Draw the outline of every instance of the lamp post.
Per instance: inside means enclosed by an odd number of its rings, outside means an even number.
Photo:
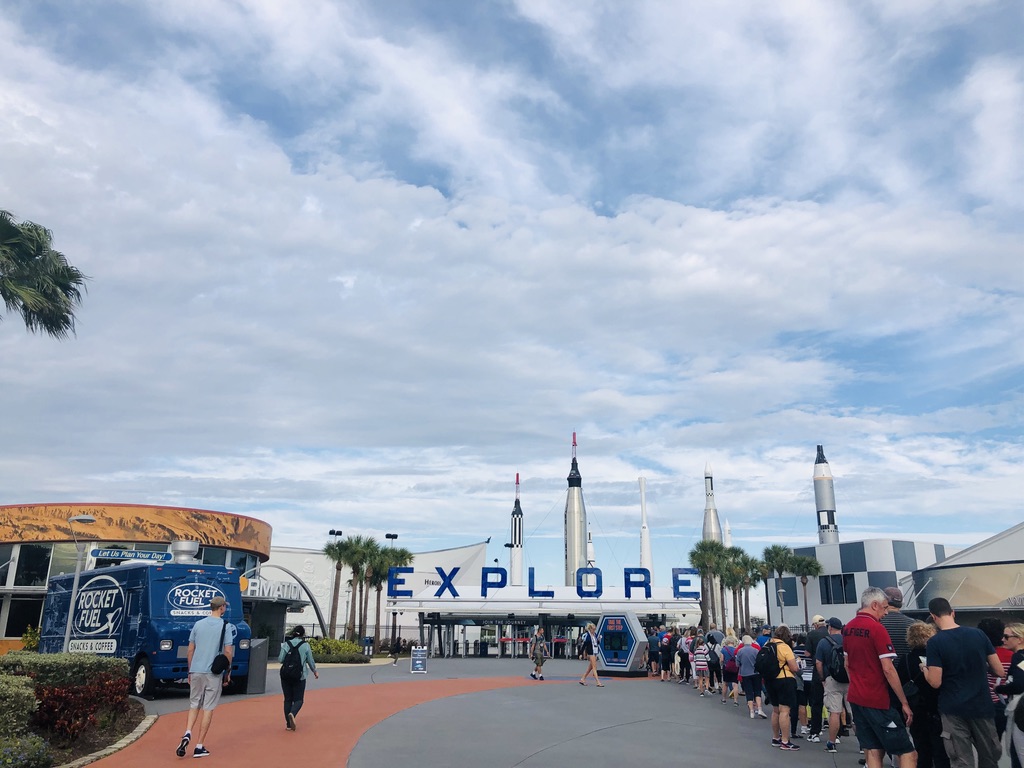
[[[393,647],[395,643],[397,633],[396,620],[396,611],[392,609],[391,616],[391,646]],[[393,548],[394,543],[398,537],[398,533],[386,533],[385,537],[388,542],[389,548]]]
[[[66,621],[65,633],[63,647],[63,652],[68,654],[69,650],[72,624],[79,588],[80,576],[82,569],[84,558],[86,542],[78,540],[74,527],[74,523],[85,524],[91,524],[95,522],[95,516],[84,514],[71,517],[67,519],[77,550],[76,563],[68,615]]]
[[[342,564],[341,560],[336,560],[336,571],[333,588],[332,603],[330,618],[330,624],[331,634],[334,639],[337,639],[337,623],[338,603],[342,570]],[[339,529],[330,529],[329,534],[337,543],[337,539],[343,535],[343,531]]]
[[[785,588],[779,588],[777,591],[779,599],[780,607],[780,624],[785,624],[784,615],[784,604],[786,592]]]

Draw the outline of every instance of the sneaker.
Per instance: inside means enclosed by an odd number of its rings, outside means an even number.
[[[780,745],[780,749],[783,751],[797,751],[801,749],[801,747],[791,742],[785,742]]]
[[[179,757],[184,757],[191,739],[190,733],[186,733],[182,738],[176,750],[176,755]]]
[[[537,676],[535,672],[531,672],[530,675],[531,678],[535,680],[537,679]]]
[[[825,751],[829,753],[837,753],[838,751],[835,743],[831,742],[826,742]]]
[[[840,742],[840,737],[838,734],[837,736],[834,743],[837,744],[841,743]]]
[[[197,746],[194,751],[193,758],[199,758],[206,757],[210,755],[210,751],[202,746]]]
[[[539,675],[537,679],[541,681],[545,680],[543,675]]]
[[[755,718],[755,714],[754,711],[750,711],[749,714],[750,719],[754,719]]]
[[[797,734],[793,734],[791,735],[791,739],[802,739],[805,737],[804,736],[798,733]]]
[[[705,695],[705,693],[704,692],[700,692],[699,695],[700,697],[704,697]]]
[[[768,719],[768,716],[763,712],[764,711],[759,709],[756,713],[759,718],[764,719]]]
[[[820,743],[820,734],[811,734],[806,737],[810,743]]]
[[[771,746],[774,747],[781,747],[783,744],[782,740],[780,739],[773,738],[771,741]]]
[[[294,714],[288,713],[286,716],[287,725],[287,729],[292,731],[296,731],[296,724]]]

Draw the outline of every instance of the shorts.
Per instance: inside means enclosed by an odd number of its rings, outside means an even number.
[[[915,751],[907,729],[903,723],[902,714],[892,707],[885,710],[866,707],[851,703],[851,707],[856,728],[856,734],[862,750],[881,750],[892,755],[899,755]]]
[[[737,683],[738,679],[738,671],[723,671],[724,682],[729,685]]]
[[[219,703],[221,696],[223,678],[221,674],[203,673],[192,673],[189,678],[190,692],[190,709],[201,709],[205,711],[213,711]]]
[[[834,678],[830,677],[824,681],[824,694],[823,703],[830,713],[840,713],[843,711],[847,693],[849,687],[849,683],[843,683],[836,681]]]
[[[790,677],[779,677],[775,679],[766,681],[766,688],[770,699],[773,705],[789,707],[791,709],[796,709],[797,703],[796,680]]]
[[[761,696],[762,681],[758,674],[752,674],[743,676],[741,682],[745,698],[750,703]]]
[[[709,678],[709,670],[704,668],[698,668],[696,671],[696,676],[699,678]]]
[[[542,654],[538,654],[533,657],[533,661],[535,666],[539,667],[543,666],[546,657]]]
[[[663,651],[660,656],[661,666],[663,669],[667,669],[671,666],[672,662],[672,655],[673,655],[671,651]]]

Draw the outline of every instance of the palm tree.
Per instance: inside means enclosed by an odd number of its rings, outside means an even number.
[[[739,595],[742,588],[746,572],[744,561],[747,556],[745,551],[741,548],[733,546],[726,549],[726,556],[722,571],[721,580],[724,586],[730,590],[732,596],[733,620],[734,629],[738,630],[742,623]]]
[[[809,620],[807,594],[807,585],[809,577],[819,577],[823,572],[823,566],[815,557],[805,556],[794,556],[790,564],[790,569],[801,581],[803,593],[803,602],[805,617],[805,627],[809,627]]]
[[[762,558],[765,563],[777,577],[777,583],[780,583],[784,572],[791,570],[791,562],[793,557],[793,553],[791,549],[782,545],[772,545],[765,548],[763,554]],[[780,619],[779,624],[784,623],[784,611],[783,600],[780,598]],[[768,584],[766,579],[766,599],[770,606],[770,600],[768,594]]]
[[[349,536],[344,542],[349,546],[348,555],[348,565],[352,569],[350,606],[348,620],[346,627],[346,638],[354,641],[358,638],[356,632],[358,628],[358,606],[361,605],[358,586],[362,584],[366,561],[373,547],[377,547],[377,543],[372,538],[361,535]]]
[[[380,570],[381,566],[379,561],[380,545],[374,538],[368,536],[364,555],[363,566],[359,581],[360,603],[359,632],[357,637],[361,640],[366,637],[368,610],[370,591],[370,580],[376,572]]]
[[[375,645],[379,648],[380,638],[381,610],[381,600],[383,588],[387,581],[391,567],[403,567],[413,563],[414,555],[408,549],[400,547],[388,547],[380,550],[373,563],[372,574],[369,579],[369,584],[376,589],[376,608],[374,634]]]
[[[744,626],[749,630],[753,629],[751,620],[750,607],[750,593],[752,588],[757,586],[764,578],[768,571],[765,563],[757,558],[747,555],[743,563],[745,570],[743,587],[744,591]]]
[[[9,312],[19,311],[28,330],[33,332],[41,330],[55,338],[62,339],[74,332],[74,309],[80,304],[87,277],[68,262],[65,256],[52,248],[52,233],[40,225],[25,221],[18,223],[10,212],[0,210],[0,294]]]
[[[336,571],[334,583],[329,625],[332,637],[337,638],[337,620],[339,604],[339,598],[343,567],[352,565],[352,556],[354,551],[353,536],[341,541],[335,540],[326,544],[323,551],[326,556],[335,563]]]
[[[710,540],[703,540],[696,543],[689,553],[689,559],[691,566],[697,570],[701,578],[701,602],[702,616],[701,623],[706,633],[709,627],[709,612],[705,600],[709,599],[712,609],[715,602],[713,591],[713,577],[722,559],[725,549],[722,543]]]

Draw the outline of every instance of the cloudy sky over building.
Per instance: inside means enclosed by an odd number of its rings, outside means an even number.
[[[504,2],[54,2],[15,0],[0,7],[0,208],[53,229],[56,247],[92,278],[73,340],[33,336],[8,312],[0,325],[0,390],[3,394],[2,503],[97,501],[182,505],[251,514],[273,524],[275,544],[321,547],[330,528],[379,536],[394,531],[414,551],[492,539],[493,556],[504,560],[516,471],[521,473],[527,560],[546,582],[560,580],[562,512],[574,430],[598,564],[616,570],[639,562],[639,475],[645,475],[656,569],[682,565],[702,526],[704,463],[714,467],[717,506],[738,545],[758,554],[766,544],[817,541],[811,475],[818,442],[835,472],[840,538],[910,537],[964,546],[1020,522],[1024,409],[1024,10],[1019,2],[720,3]]]

